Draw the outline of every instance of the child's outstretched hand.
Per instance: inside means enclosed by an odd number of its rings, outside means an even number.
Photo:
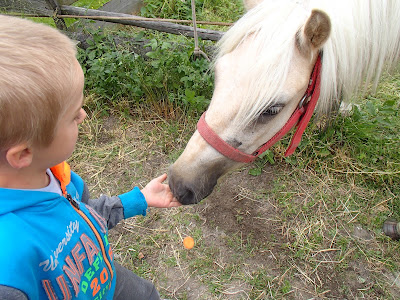
[[[181,205],[173,195],[168,185],[161,183],[167,179],[167,174],[164,174],[150,181],[141,191],[145,197],[147,203],[149,207],[167,208],[172,207],[180,206]]]

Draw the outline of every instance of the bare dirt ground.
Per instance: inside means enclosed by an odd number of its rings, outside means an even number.
[[[139,275],[153,281],[163,297],[173,299],[400,299],[400,285],[398,259],[390,256],[398,255],[399,246],[385,238],[376,228],[358,224],[357,214],[347,212],[343,203],[333,207],[322,195],[347,195],[348,191],[320,182],[307,191],[310,181],[317,181],[311,172],[306,170],[300,176],[289,166],[283,163],[265,166],[260,176],[249,175],[249,169],[255,166],[246,166],[223,177],[213,193],[199,204],[171,209],[150,209],[146,217],[137,217],[126,220],[110,231],[110,240],[114,246],[115,259]],[[122,127],[120,119],[93,120],[84,125],[81,142],[73,159],[73,165],[90,184],[94,196],[101,193],[118,194],[136,185],[143,186],[151,179],[166,171],[171,162],[175,160],[193,129],[189,126],[176,131],[162,121],[125,123]],[[183,249],[182,238],[188,235],[194,237],[196,245],[192,250]]]

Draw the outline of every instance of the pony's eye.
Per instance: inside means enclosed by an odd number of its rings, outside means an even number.
[[[262,114],[264,116],[272,116],[277,114],[282,110],[284,106],[280,104],[279,104],[272,106],[266,109]]]

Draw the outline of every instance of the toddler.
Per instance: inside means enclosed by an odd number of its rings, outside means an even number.
[[[76,58],[76,47],[70,39],[55,29],[23,19],[0,15],[0,242],[0,299],[124,299],[159,299],[159,295],[152,283],[137,276],[114,261],[111,247],[107,238],[108,230],[117,224],[120,220],[137,215],[145,215],[148,206],[168,208],[180,205],[173,196],[168,185],[161,183],[167,178],[166,174],[152,180],[141,190],[137,187],[124,194],[112,197],[102,196],[98,199],[90,199],[87,185],[65,162],[73,152],[78,136],[78,127],[86,117],[83,105],[84,74]]]

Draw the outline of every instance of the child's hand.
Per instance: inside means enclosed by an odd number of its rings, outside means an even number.
[[[164,174],[150,181],[141,191],[145,197],[147,203],[149,207],[167,208],[172,207],[180,206],[181,205],[173,195],[168,185],[161,183],[167,178],[167,174]]]

